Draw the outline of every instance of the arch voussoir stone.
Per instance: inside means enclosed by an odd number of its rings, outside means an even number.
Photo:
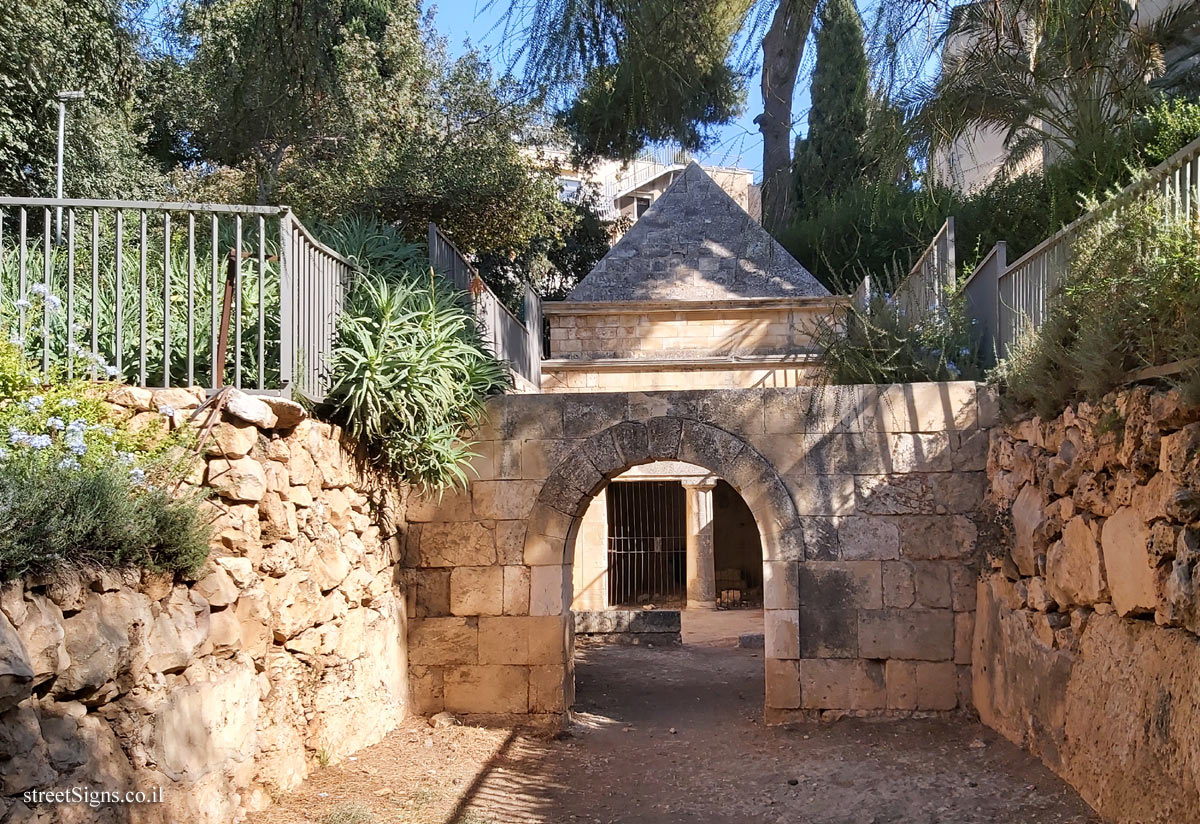
[[[619,456],[619,463],[625,467],[630,467],[650,461],[649,431],[646,425],[639,421],[627,421],[616,425],[608,430],[611,435]]]
[[[580,448],[587,454],[593,465],[601,475],[607,479],[624,470],[625,466],[610,429],[588,438],[582,443]]]
[[[724,430],[699,421],[685,421],[678,450],[676,455],[677,459],[707,468],[724,477],[727,467],[731,466],[746,446],[744,441]]]
[[[647,422],[648,438],[648,454],[649,460],[677,460],[683,428],[683,419],[672,417],[660,417],[651,419]]]

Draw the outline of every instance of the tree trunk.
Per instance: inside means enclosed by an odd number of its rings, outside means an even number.
[[[790,178],[792,107],[795,84],[807,37],[813,22],[817,0],[780,0],[763,40],[763,65],[761,87],[765,110],[755,120],[763,136],[762,223],[769,232],[776,233],[785,226],[789,216],[792,186]]]

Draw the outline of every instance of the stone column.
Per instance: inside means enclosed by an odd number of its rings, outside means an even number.
[[[714,541],[714,514],[713,491],[716,485],[716,480],[703,479],[696,481],[683,481],[686,494],[686,515],[687,609],[702,610],[716,609]]]

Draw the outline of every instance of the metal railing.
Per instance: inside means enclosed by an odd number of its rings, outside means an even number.
[[[1157,190],[1173,204],[1175,215],[1200,216],[1200,140],[1197,139],[1097,208],[1086,213],[1039,244],[1010,265],[976,272],[968,286],[968,292],[975,292],[978,300],[995,301],[995,320],[990,329],[998,358],[1007,356],[1023,336],[1040,328],[1045,320],[1053,297],[1070,271],[1073,244],[1086,227],[1120,209],[1137,196]],[[979,296],[990,290],[994,295],[984,298]]]
[[[143,386],[205,385],[213,390],[229,385],[251,391],[323,397],[337,316],[353,271],[352,263],[314,238],[285,207],[164,202],[0,197],[0,327],[40,361],[41,378],[108,377]]]
[[[915,321],[930,313],[946,306],[956,287],[955,226],[954,217],[949,217],[906,276],[897,286],[891,295],[890,302],[897,307],[901,314]]]
[[[428,240],[430,262],[435,271],[451,279],[455,286],[471,297],[475,316],[480,324],[485,346],[498,360],[505,361],[513,372],[530,383],[534,389],[540,388],[542,351],[542,301],[528,284],[524,285],[523,304],[525,323],[517,318],[484,282],[475,268],[435,224],[429,223]]]
[[[1005,241],[999,241],[976,267],[961,287],[966,299],[966,310],[974,326],[974,333],[978,336],[984,355],[993,362],[997,359],[996,341],[999,322],[999,298],[996,287],[997,278],[1007,269],[1007,249]]]

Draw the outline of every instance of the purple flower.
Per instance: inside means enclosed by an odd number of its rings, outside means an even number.
[[[74,458],[66,458],[59,462],[58,467],[59,469],[68,470],[78,470],[80,466],[79,462]]]
[[[61,418],[55,416],[49,418],[46,423],[47,428],[53,430],[60,431],[64,429],[65,425]]]
[[[52,444],[51,436],[42,434],[43,435],[37,435],[29,436],[26,441],[27,445],[34,449],[43,449],[48,447]]]

